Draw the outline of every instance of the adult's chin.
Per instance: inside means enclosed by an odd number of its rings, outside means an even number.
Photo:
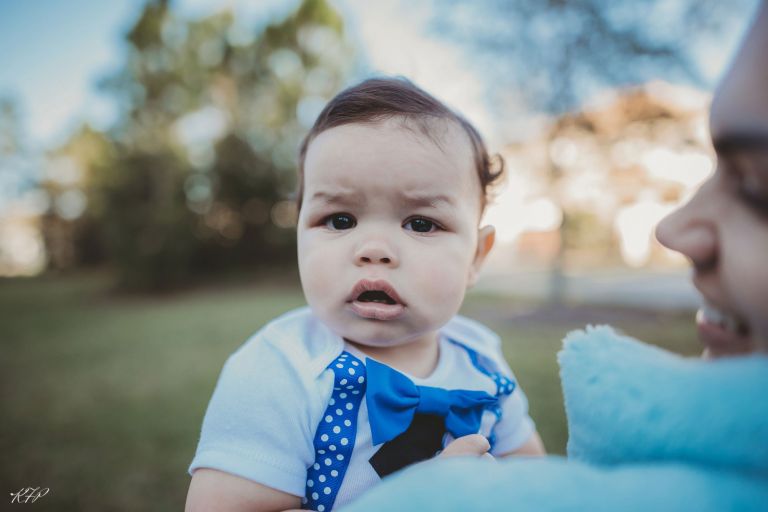
[[[698,337],[704,348],[702,357],[706,359],[713,359],[725,357],[733,357],[745,355],[754,352],[756,348],[755,344],[750,337],[739,335],[714,326],[697,324]]]

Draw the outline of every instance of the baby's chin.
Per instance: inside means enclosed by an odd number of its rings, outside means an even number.
[[[437,344],[439,337],[437,330],[430,330],[426,332],[414,333],[408,329],[394,329],[385,331],[375,330],[371,331],[361,330],[354,332],[349,331],[338,334],[348,343],[359,350],[373,356],[377,353],[381,354],[391,349],[401,349],[406,347],[413,348],[418,350],[417,346],[427,349]]]
[[[383,339],[379,338],[355,337],[342,336],[344,341],[364,352],[368,349],[373,349],[377,350],[402,347],[412,342],[412,340],[406,339],[395,339],[387,338]]]

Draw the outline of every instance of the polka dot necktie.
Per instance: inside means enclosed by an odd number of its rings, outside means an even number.
[[[329,405],[317,429],[314,440],[316,456],[314,464],[308,469],[305,496],[302,501],[302,508],[324,512],[331,511],[351,458],[355,442],[359,407],[366,390],[366,375],[365,364],[348,352],[344,351],[328,366],[335,374],[334,385]]]

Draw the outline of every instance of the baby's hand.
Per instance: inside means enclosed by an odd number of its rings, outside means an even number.
[[[488,458],[494,460],[493,456],[488,452],[490,445],[487,439],[483,436],[479,434],[473,434],[458,438],[448,444],[439,456],[442,457],[449,457],[460,456]]]

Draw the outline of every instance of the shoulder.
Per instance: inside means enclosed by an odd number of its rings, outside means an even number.
[[[490,329],[478,322],[456,314],[440,332],[448,339],[476,354],[478,363],[490,371],[497,372],[511,376],[511,372],[502,354],[501,347],[501,341],[498,335]]]
[[[496,353],[500,348],[500,339],[498,335],[490,329],[482,324],[476,321],[460,315],[455,315],[444,327],[441,331],[444,335],[450,339],[488,356]]]
[[[315,317],[307,306],[286,313],[272,320],[249,338],[245,343],[230,356],[225,365],[228,372],[243,372],[251,374],[256,367],[261,371],[273,372],[297,372],[313,378],[317,377],[343,348],[343,342]]]
[[[210,468],[229,473],[295,495],[303,494],[307,466],[312,465],[314,432],[324,410],[333,385],[332,373],[323,371],[341,348],[341,341],[312,316],[307,307],[284,314],[270,322],[252,336],[228,358],[220,375],[204,417],[197,451],[189,472],[202,468]]]

